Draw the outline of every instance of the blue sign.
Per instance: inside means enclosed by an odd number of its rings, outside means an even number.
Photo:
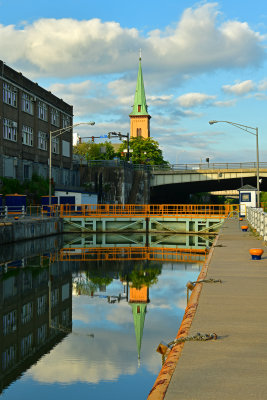
[[[100,138],[108,138],[108,135],[101,135]]]

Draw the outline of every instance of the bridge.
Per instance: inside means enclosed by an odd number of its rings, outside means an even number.
[[[222,163],[188,164],[176,164],[164,167],[160,166],[150,167],[151,175],[151,187],[165,185],[182,184],[186,183],[201,182],[201,183],[210,182],[212,187],[216,186],[223,187],[230,189],[237,189],[236,185],[229,185],[230,181],[239,181],[239,186],[240,188],[242,179],[249,178],[253,178],[256,184],[257,165],[253,162],[248,162],[244,163]],[[263,162],[259,164],[260,178],[267,178],[267,163]],[[225,181],[227,181],[227,185],[225,185]],[[261,184],[265,184],[263,180]]]
[[[47,212],[48,216],[52,216],[57,215],[64,220],[64,230],[68,232],[137,232],[158,232],[201,233],[210,232],[216,230],[221,221],[232,213],[239,211],[239,205],[229,205],[225,204],[221,205],[169,204],[124,204],[72,205],[56,205],[49,207]]]
[[[151,198],[153,202],[161,202],[166,201],[171,203],[173,198],[176,203],[175,196],[183,194],[192,194],[192,193],[221,191],[233,189],[235,190],[247,184],[257,187],[257,164],[252,162],[245,163],[219,163],[185,164],[177,164],[164,167],[160,166],[150,167],[150,178]],[[259,163],[260,190],[267,191],[267,163]]]

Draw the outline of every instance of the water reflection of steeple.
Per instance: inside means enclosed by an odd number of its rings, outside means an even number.
[[[130,295],[129,302],[131,306],[133,315],[134,324],[136,340],[137,349],[138,357],[138,366],[140,366],[140,360],[142,340],[146,313],[147,309],[147,304],[149,301],[149,289],[147,286],[143,285],[140,289],[132,287],[130,287]]]

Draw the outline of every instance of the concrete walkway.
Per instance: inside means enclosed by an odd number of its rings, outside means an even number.
[[[264,243],[251,233],[245,233],[241,231],[239,221],[235,220],[227,220],[221,229],[219,239],[211,259],[206,278],[222,279],[222,283],[204,283],[200,296],[199,305],[188,335],[193,335],[197,333],[211,333],[215,332],[218,336],[218,340],[203,342],[186,342],[183,349],[165,396],[164,400],[234,400],[267,399],[267,247],[261,261],[252,261],[249,252],[250,248],[260,247],[264,249]]]

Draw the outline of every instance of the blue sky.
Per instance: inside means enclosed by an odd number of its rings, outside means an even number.
[[[31,0],[0,0],[0,58],[9,65],[40,84],[74,106],[75,122],[94,120],[97,125],[89,128],[81,127],[79,131],[80,136],[99,135],[115,130],[124,133],[129,131],[129,115],[133,102],[138,66],[139,49],[142,48],[142,65],[148,106],[151,117],[151,135],[158,141],[166,159],[174,163],[197,162],[209,156],[212,162],[254,161],[256,157],[255,140],[253,136],[227,124],[208,125],[210,119],[231,121],[259,128],[260,161],[265,161],[267,155],[266,112],[267,86],[266,57],[267,5],[264,1],[250,2],[225,0],[216,2],[183,0],[149,1],[136,1],[129,3],[123,1],[49,0],[44,3]]]

